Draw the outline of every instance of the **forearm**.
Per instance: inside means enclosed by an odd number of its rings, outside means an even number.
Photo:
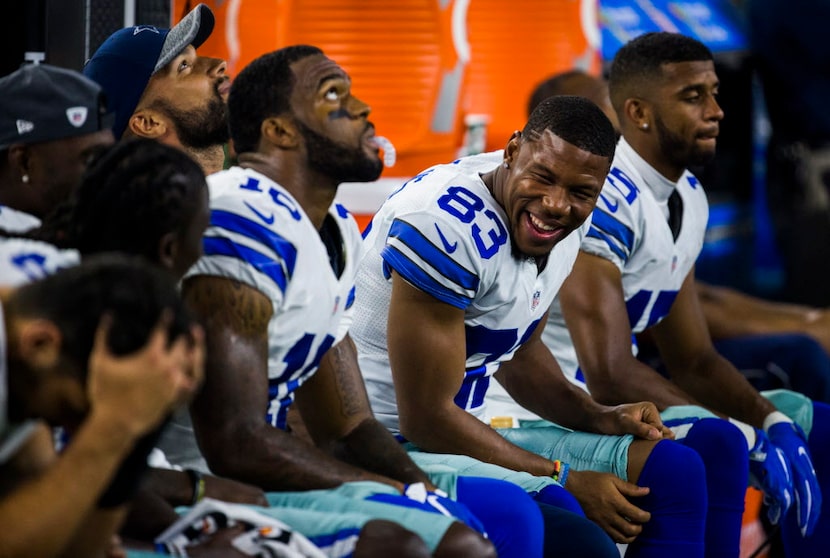
[[[335,444],[333,451],[334,456],[346,462],[405,484],[420,482],[430,483],[429,478],[411,459],[400,443],[373,417],[362,422],[346,436]]]
[[[797,333],[812,334],[814,329],[821,321],[824,311],[812,307],[771,302],[748,296],[728,288],[697,284],[703,311],[712,337],[716,339],[722,339],[741,336],[783,333]]]
[[[678,385],[708,408],[760,428],[765,417],[775,410],[774,406],[757,392],[741,374],[725,359],[719,355],[715,354],[689,364],[692,370],[676,376],[676,381]]]
[[[671,406],[699,404],[693,395],[640,361],[630,355],[619,360],[613,371],[602,369],[598,371],[583,367],[589,390],[594,399],[602,404],[613,405],[643,401],[652,401],[661,411]]]
[[[108,513],[103,516],[94,512],[99,497],[109,483],[122,460],[130,450],[134,441],[118,425],[97,417],[94,413],[74,435],[72,442],[50,467],[39,476],[10,493],[0,503],[0,524],[5,526],[4,534],[0,541],[0,557],[30,556],[49,557],[62,555],[76,539],[76,533],[89,528],[101,535],[91,543],[99,544],[102,539],[108,541],[118,517]],[[86,546],[84,551],[76,555],[91,556],[102,551],[105,546],[94,548]],[[48,429],[38,435],[45,437],[43,444],[51,444]],[[43,536],[43,525],[49,525],[49,536]],[[103,523],[93,525],[92,522],[104,519]]]
[[[545,419],[575,430],[592,431],[592,418],[598,411],[600,407],[585,391],[573,385],[560,374],[561,378],[550,377],[543,383],[537,382],[527,374],[523,374],[520,368],[526,365],[511,362],[509,367],[502,365],[503,369],[497,374],[499,380],[518,404]]]
[[[262,427],[242,428],[231,434],[223,435],[218,432],[210,432],[212,450],[205,451],[205,456],[212,471],[221,476],[248,483],[268,491],[288,491],[332,488],[351,481],[370,480],[395,485],[391,480],[383,476],[366,471],[337,459],[327,453],[284,431],[271,427],[263,423]]]
[[[404,436],[421,448],[430,452],[467,455],[484,462],[493,463],[512,470],[525,471],[538,476],[549,476],[553,471],[553,464],[550,460],[522,449],[509,442],[487,425],[450,401],[439,409],[435,403],[421,407],[424,410],[429,409],[429,413],[422,412],[410,420],[401,415],[401,428]]]

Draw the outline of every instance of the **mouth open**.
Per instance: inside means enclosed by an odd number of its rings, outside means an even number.
[[[540,219],[531,213],[527,212],[527,220],[529,232],[540,242],[545,242],[558,241],[564,236],[565,228],[560,225],[556,225],[548,223]]]
[[[229,93],[231,86],[230,80],[226,78],[221,81],[222,82],[217,83],[216,88],[217,93],[225,99]]]
[[[384,137],[375,135],[372,131],[366,141],[367,145],[375,149],[380,149],[383,153],[383,163],[385,167],[393,167],[396,161],[396,151],[394,146],[391,141]]]

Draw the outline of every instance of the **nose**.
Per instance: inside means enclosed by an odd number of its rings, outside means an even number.
[[[366,118],[370,114],[371,110],[370,106],[355,96],[351,95],[349,99],[348,111],[352,116],[352,118]]]
[[[206,57],[201,57],[205,63],[207,67],[207,74],[212,77],[219,77],[223,76],[226,72],[227,68],[227,64],[225,60],[216,58]]]
[[[708,96],[708,102],[706,108],[705,116],[707,120],[714,120],[719,121],[724,118],[724,113],[719,105],[715,96]]]
[[[566,189],[558,185],[554,185],[550,187],[542,198],[542,205],[546,212],[552,215],[561,216],[567,215],[570,211],[571,207],[567,195]]]

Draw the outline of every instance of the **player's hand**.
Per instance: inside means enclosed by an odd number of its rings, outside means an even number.
[[[439,490],[429,491],[422,482],[405,485],[403,495],[389,494],[375,494],[367,498],[369,500],[378,501],[440,514],[457,519],[480,533],[486,534],[483,524],[466,506],[449,498],[447,494]]]
[[[570,471],[565,488],[572,493],[582,507],[587,517],[602,527],[615,542],[625,544],[632,543],[641,532],[644,524],[650,520],[652,514],[630,503],[629,498],[643,497],[649,493],[649,489],[625,481],[611,474],[589,471]]]
[[[640,402],[609,407],[602,414],[602,418],[599,423],[600,432],[609,435],[619,435],[630,434],[648,440],[673,439],[674,435],[670,429],[663,424],[658,410],[652,402]]]
[[[797,516],[797,522],[803,536],[809,536],[814,530],[821,512],[822,498],[820,488],[807,446],[805,434],[797,424],[788,422],[780,422],[768,427],[768,434],[771,444],[780,449],[786,457],[789,462],[792,475],[792,483],[795,500]]]
[[[121,426],[125,434],[137,438],[158,426],[171,411],[190,399],[201,382],[204,374],[204,336],[200,328],[194,326],[191,337],[181,336],[169,343],[167,331],[172,318],[167,310],[162,315],[151,332],[145,346],[129,355],[116,356],[109,349],[108,339],[112,320],[107,316],[103,317],[96,332],[93,347],[88,364],[89,372],[87,389],[92,412],[104,416],[110,421]]]
[[[756,442],[749,452],[749,461],[750,485],[762,491],[764,495],[764,501],[768,507],[767,515],[770,522],[774,525],[786,514],[793,501],[793,481],[789,463],[783,451],[771,443],[765,432],[756,428]]]

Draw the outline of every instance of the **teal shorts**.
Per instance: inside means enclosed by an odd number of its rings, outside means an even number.
[[[443,484],[442,476],[436,475],[434,471],[453,471],[456,475],[481,477],[507,481],[520,486],[527,492],[537,492],[548,486],[557,484],[553,479],[546,477],[538,477],[528,473],[516,471],[492,464],[483,462],[468,456],[427,452],[408,442],[405,446],[412,460],[430,476],[430,480],[438,487],[454,497]]]
[[[344,514],[351,517],[352,524],[361,527],[368,521],[374,519],[383,519],[398,523],[422,538],[431,551],[434,551],[455,519],[444,515],[364,499],[375,494],[386,494],[401,495],[394,487],[385,484],[368,481],[346,483],[333,489],[292,492],[271,492],[266,495],[271,508],[267,509],[273,516],[291,526],[314,542],[328,535],[335,533],[344,528],[341,518]],[[282,515],[284,508],[320,512],[324,514],[306,523],[303,518],[292,518]],[[450,480],[456,476],[445,471],[440,474],[449,488]],[[452,486],[454,492],[454,480]]]
[[[502,436],[512,443],[528,451],[552,460],[566,461],[573,470],[584,471],[593,471],[611,473],[623,480],[627,480],[628,456],[630,446],[634,439],[632,435],[614,436],[574,431],[544,420],[527,421],[521,419],[519,428],[496,429]]]
[[[278,519],[310,540],[329,556],[340,556],[339,551],[356,544],[357,535],[367,522],[378,519],[393,521],[420,536],[431,551],[435,550],[448,529],[457,520],[440,514],[364,499],[375,494],[401,494],[393,487],[385,484],[367,481],[347,483],[333,489],[293,492],[271,492],[266,494],[270,507],[251,506],[259,512]],[[457,475],[444,467],[436,467],[435,477],[447,488],[455,491],[455,479]],[[131,558],[142,558],[159,555],[152,552],[130,550],[127,555]],[[180,514],[186,513],[189,508],[183,507],[176,510]]]
[[[780,389],[776,390],[762,391],[761,395],[768,399],[776,408],[801,426],[805,433],[809,436],[813,421],[813,403],[809,398],[799,393],[788,390]],[[663,421],[690,418],[713,418],[718,416],[708,410],[698,406],[686,405],[666,408],[661,414]]]
[[[558,459],[566,462],[575,470],[587,470],[612,473],[627,481],[628,451],[634,436],[613,436],[576,432],[547,421],[526,421],[522,420],[518,428],[495,429],[508,441],[528,451],[552,460]],[[448,467],[460,475],[485,477],[509,481],[520,486],[529,492],[536,492],[556,482],[546,477],[538,477],[525,472],[520,472],[477,460],[468,456],[429,453],[408,442],[405,447],[415,463],[426,470],[430,467],[439,466]]]

